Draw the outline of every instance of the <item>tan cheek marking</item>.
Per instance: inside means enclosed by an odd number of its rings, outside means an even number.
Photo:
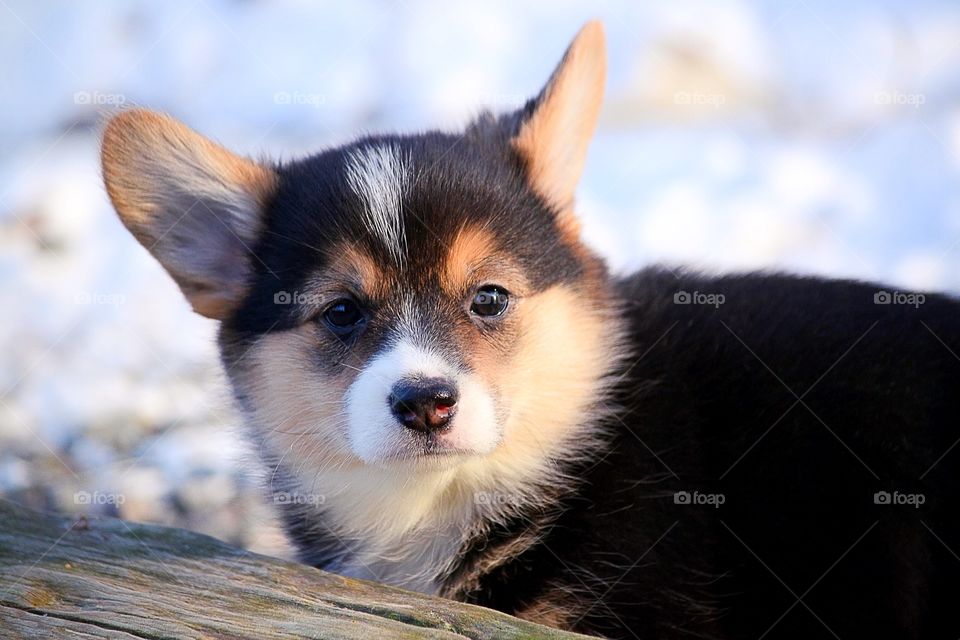
[[[317,340],[310,325],[303,325],[294,330],[264,335],[247,354],[242,383],[254,406],[256,423],[265,430],[264,435],[272,451],[296,468],[309,464],[318,468],[352,459],[346,437],[346,417],[343,399],[356,374],[348,369],[334,376],[325,376],[309,361],[317,346]]]
[[[599,382],[615,358],[610,345],[611,328],[600,313],[578,304],[583,296],[570,286],[558,285],[537,295],[529,296],[517,310],[519,327],[512,357],[506,362],[490,358],[478,363],[481,375],[490,380],[505,394],[510,410],[504,443],[492,456],[507,459],[511,456],[541,456],[567,438],[575,435],[579,426],[590,421],[581,413],[589,409],[600,391]]]

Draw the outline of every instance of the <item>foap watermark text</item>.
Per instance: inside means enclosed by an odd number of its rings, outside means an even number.
[[[695,491],[678,491],[673,494],[674,503],[680,505],[703,505],[718,508],[726,502],[726,498],[724,494],[720,493],[707,493],[694,490]]]
[[[915,292],[907,292],[879,290],[874,295],[874,304],[881,305],[902,305],[911,306],[917,308],[925,303],[926,299],[924,294]]]
[[[683,305],[705,305],[717,308],[725,303],[725,295],[721,293],[712,293],[696,291],[690,292],[681,290],[676,292],[673,298],[674,304]]]

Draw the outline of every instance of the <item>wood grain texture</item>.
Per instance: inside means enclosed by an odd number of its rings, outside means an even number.
[[[334,575],[306,566],[254,554],[196,533],[152,525],[135,524],[108,518],[75,519],[38,513],[0,499],[0,638],[158,639],[175,638],[205,639],[246,638],[261,640],[280,638],[354,639],[397,638],[476,639],[561,639],[582,637],[533,624],[491,610]]]

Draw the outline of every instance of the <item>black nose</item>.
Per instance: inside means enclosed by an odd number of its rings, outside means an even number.
[[[401,424],[408,428],[424,432],[438,431],[447,425],[455,413],[458,396],[456,388],[448,380],[437,378],[405,380],[395,383],[388,401],[392,412]]]

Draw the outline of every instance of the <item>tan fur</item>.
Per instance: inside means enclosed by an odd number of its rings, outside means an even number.
[[[459,230],[449,248],[444,262],[441,279],[441,286],[452,295],[460,295],[466,287],[476,284],[474,276],[477,269],[483,265],[484,261],[493,256],[497,244],[492,233],[488,230],[478,225]]]
[[[509,325],[493,344],[470,324],[450,328],[449,339],[456,342],[469,367],[482,383],[495,390],[507,408],[501,444],[490,454],[461,460],[454,466],[414,462],[386,467],[366,466],[352,453],[346,436],[345,393],[366,363],[346,359],[343,370],[324,377],[311,361],[321,337],[313,323],[263,336],[249,352],[242,367],[231,367],[234,383],[253,406],[252,423],[262,426],[266,453],[289,469],[302,492],[321,496],[335,534],[345,540],[363,539],[363,548],[354,550],[356,562],[343,571],[432,593],[440,588],[433,582],[479,519],[499,521],[521,507],[540,503],[544,486],[555,487],[568,481],[557,474],[558,462],[574,456],[591,456],[600,443],[594,427],[606,407],[596,399],[604,397],[609,374],[622,359],[620,323],[605,301],[604,273],[596,259],[584,250],[584,279],[576,285],[561,285],[530,295],[526,279],[481,226],[460,230],[439,269],[439,284],[452,296],[461,297],[465,289],[490,280],[511,291]],[[357,247],[343,244],[334,251],[338,259],[312,281],[319,287],[348,281],[373,297],[390,297],[390,286],[378,265]],[[536,539],[523,536],[507,554],[520,553]]]
[[[254,413],[251,417],[257,425],[263,425],[269,431],[262,433],[274,456],[290,464],[296,471],[304,459],[310,458],[309,472],[330,466],[361,466],[359,462],[352,459],[346,441],[342,400],[356,372],[346,368],[341,376],[321,379],[315,374],[310,359],[316,348],[315,326],[307,322],[289,331],[264,334],[246,353],[242,367],[234,367],[235,382],[243,385],[253,401]]]
[[[533,293],[523,273],[498,246],[492,233],[480,226],[461,229],[436,272],[421,274],[420,286],[439,286],[451,299],[464,299],[479,284],[494,283],[511,292],[508,314],[496,334],[482,332],[466,318],[449,326],[445,341],[458,347],[471,374],[495,394],[502,414],[494,427],[503,438],[491,453],[453,459],[415,459],[382,466],[362,464],[348,443],[345,396],[365,363],[348,354],[341,371],[323,374],[313,361],[319,336],[313,323],[263,336],[231,374],[239,395],[249,401],[252,423],[260,428],[267,457],[284,465],[301,492],[322,496],[323,523],[351,547],[350,559],[336,570],[434,594],[441,590],[440,578],[468,537],[483,535],[482,527],[532,509],[548,515],[554,498],[574,480],[562,476],[563,461],[596,455],[604,438],[598,426],[609,409],[604,401],[613,374],[625,356],[621,320],[611,305],[603,266],[578,240],[578,226],[573,211],[573,196],[602,99],[605,66],[603,34],[598,22],[583,28],[545,90],[539,106],[512,143],[526,161],[530,183],[559,212],[564,241],[583,260],[583,279]],[[399,294],[384,269],[355,246],[337,248],[335,263],[312,281],[317,287],[348,283],[363,289],[366,296],[383,301]],[[535,528],[484,561],[475,571],[485,571],[536,543]],[[555,608],[529,609],[529,617],[562,625],[566,620],[559,600]],[[464,575],[458,589],[476,578]]]
[[[584,26],[574,40],[549,82],[533,115],[529,118],[513,141],[514,147],[526,161],[529,180],[536,191],[560,212],[559,224],[567,236],[576,237],[579,233],[579,223],[572,209],[575,189],[584,167],[588,145],[595,129],[603,98],[606,70],[605,40],[602,25],[596,20]]]
[[[379,580],[426,592],[434,591],[433,576],[426,570],[436,567],[441,558],[450,558],[460,540],[456,525],[467,520],[467,511],[451,521],[439,506],[455,475],[450,469],[388,468],[366,466],[352,454],[347,441],[344,396],[362,363],[349,364],[337,377],[321,377],[313,373],[310,361],[314,339],[309,324],[290,331],[267,334],[248,352],[242,367],[232,367],[233,382],[248,395],[254,408],[251,423],[260,426],[266,457],[289,469],[298,486],[297,493],[316,499],[329,514],[331,533],[346,542],[361,537],[367,544],[355,550],[356,562],[342,571],[353,576]]]
[[[276,175],[272,170],[230,152],[168,116],[146,110],[135,109],[118,114],[107,124],[102,141],[102,167],[108,194],[123,223],[147,249],[152,252],[177,281],[196,311],[211,318],[222,319],[243,296],[242,278],[230,284],[208,282],[204,275],[187,271],[176,249],[164,247],[163,238],[185,215],[213,215],[201,200],[221,202],[230,213],[229,219],[222,221],[246,245],[252,244],[261,230],[260,212],[276,187]]]
[[[373,259],[351,244],[345,244],[331,251],[338,258],[330,264],[329,271],[321,277],[334,282],[352,282],[364,293],[369,297],[374,298],[384,294],[386,285],[385,275]]]
[[[534,293],[522,270],[498,246],[492,233],[480,226],[461,229],[441,264],[417,275],[416,286],[440,287],[449,298],[468,302],[467,293],[485,282],[503,286],[511,293],[508,314],[497,332],[479,330],[473,319],[455,317],[444,340],[458,348],[466,364],[459,381],[481,386],[503,414],[462,411],[482,421],[497,414],[490,446],[502,437],[494,451],[467,457],[399,460],[380,466],[363,463],[349,443],[346,399],[353,383],[367,363],[347,349],[339,370],[317,365],[317,352],[332,338],[306,316],[296,328],[265,333],[241,355],[228,347],[229,322],[220,336],[228,372],[268,459],[295,485],[298,493],[315,498],[325,525],[351,549],[340,571],[436,594],[441,588],[440,579],[467,538],[483,535],[485,527],[521,512],[549,516],[553,500],[574,479],[563,477],[560,463],[596,454],[604,436],[597,426],[608,409],[604,401],[611,375],[624,357],[620,321],[610,302],[603,267],[577,239],[579,228],[573,212],[573,195],[599,111],[605,74],[604,37],[599,23],[589,23],[577,36],[544,92],[538,107],[512,142],[525,161],[531,185],[558,211],[563,239],[583,261],[583,279]],[[216,276],[194,271],[185,248],[163,240],[194,205],[221,204],[229,228],[242,242],[253,245],[262,230],[261,213],[278,185],[275,172],[225,150],[167,116],[136,109],[112,119],[103,138],[103,169],[109,195],[123,222],[175,278],[198,313],[224,320],[243,297],[246,280],[217,281]],[[396,274],[351,244],[331,249],[331,264],[305,284],[320,299],[352,287],[395,314],[397,323],[420,321],[417,313],[396,313],[396,295],[407,295],[396,285]],[[537,530],[533,527],[478,564],[476,571],[485,572],[537,543]],[[532,609],[524,613],[541,621],[563,623],[558,609]]]
[[[580,292],[560,285],[518,302],[516,310],[521,328],[513,357],[507,362],[484,358],[485,350],[463,345],[472,367],[484,382],[499,389],[510,408],[502,444],[490,455],[466,459],[453,466],[432,467],[416,464],[383,468],[364,465],[350,453],[344,430],[343,395],[362,363],[351,363],[333,379],[320,377],[310,363],[314,335],[310,326],[264,336],[246,357],[245,375],[232,377],[255,407],[253,422],[264,426],[264,440],[270,454],[292,470],[302,492],[321,496],[337,536],[366,540],[351,574],[436,593],[435,575],[451,559],[478,516],[499,521],[521,505],[537,504],[544,484],[552,487],[567,480],[556,475],[557,462],[572,455],[591,455],[598,441],[590,426],[597,417],[596,398],[603,395],[606,376],[624,354],[617,352],[618,328],[602,309],[583,309],[578,303]],[[516,553],[536,540],[524,538]],[[495,496],[493,500],[477,501],[480,494]],[[576,349],[561,349],[561,345],[578,344]]]
[[[563,588],[555,588],[547,590],[530,606],[515,613],[518,618],[559,629],[569,629],[579,618],[585,607],[581,597]]]
[[[506,422],[504,443],[482,463],[489,467],[502,467],[503,477],[509,477],[522,466],[521,476],[532,477],[548,475],[555,460],[571,450],[590,450],[589,444],[582,441],[584,426],[594,422],[595,416],[582,415],[602,395],[605,375],[620,360],[614,346],[620,337],[617,326],[606,313],[583,308],[579,303],[586,294],[566,286],[556,286],[548,290],[520,301],[513,312],[519,315],[520,330],[514,354],[508,363],[486,357],[486,353],[473,353],[469,359],[480,375],[509,396],[510,414]],[[574,344],[577,348],[563,348]]]

